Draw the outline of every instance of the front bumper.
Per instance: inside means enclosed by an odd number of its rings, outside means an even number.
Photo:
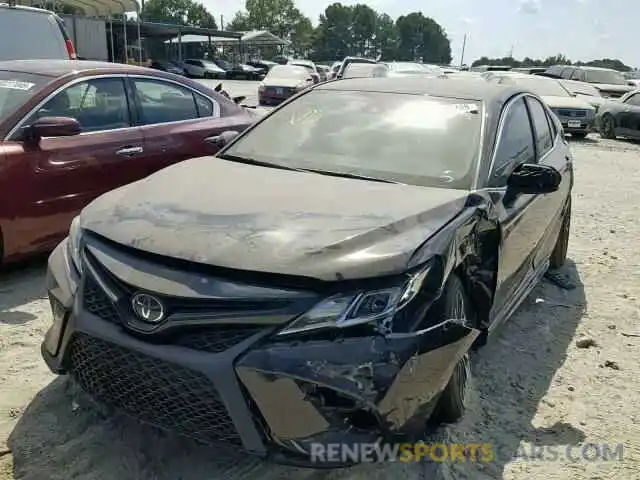
[[[588,133],[593,131],[595,120],[595,118],[591,117],[586,117],[578,118],[559,116],[560,120],[564,130],[567,133]]]
[[[456,364],[474,342],[478,332],[454,321],[445,322],[414,334],[383,336],[379,335],[315,341],[273,340],[275,326],[262,328],[223,350],[205,351],[197,344],[159,344],[151,335],[143,336],[131,331],[124,325],[108,321],[83,308],[84,289],[67,255],[66,241],[51,254],[46,281],[55,318],[42,343],[43,358],[54,373],[70,373],[85,391],[95,399],[143,421],[212,444],[222,442],[251,453],[285,463],[322,467],[339,465],[317,465],[310,460],[313,445],[368,443],[422,434],[428,417]]]

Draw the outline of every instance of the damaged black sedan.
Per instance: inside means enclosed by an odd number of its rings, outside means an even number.
[[[305,464],[313,446],[420,437],[429,423],[454,422],[463,415],[469,370],[468,350],[512,314],[549,267],[560,268],[566,259],[571,213],[572,159],[557,118],[536,95],[517,87],[461,79],[367,78],[321,83],[287,102],[240,135],[230,131],[219,138],[226,145],[217,156],[185,161],[98,198],[74,221],[68,238],[50,256],[47,283],[54,319],[41,348],[45,360],[55,374],[69,373],[90,396],[145,422],[209,443],[224,442],[258,455]]]

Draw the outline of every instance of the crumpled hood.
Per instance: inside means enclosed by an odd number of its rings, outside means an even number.
[[[115,242],[149,252],[190,261],[235,269],[302,276],[326,280],[363,278],[402,273],[417,247],[457,215],[465,206],[468,191],[380,183],[248,165],[210,157],[203,157],[176,164],[135,183],[120,188],[101,196],[84,209],[81,215],[81,226]]]
[[[593,107],[583,99],[578,97],[549,96],[543,96],[542,98],[545,102],[551,108],[559,108],[578,109],[593,110]]]

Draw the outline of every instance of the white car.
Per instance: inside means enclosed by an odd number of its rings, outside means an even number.
[[[340,69],[342,62],[340,61],[335,61],[330,68],[329,72],[327,74],[327,80],[332,80],[336,78],[337,74]]]
[[[319,83],[321,77],[319,72],[316,67],[315,63],[309,60],[299,59],[289,60],[288,65],[304,67],[310,74],[313,79],[314,83]]]
[[[226,78],[226,71],[221,68],[214,63],[206,60],[194,59],[188,59],[183,62],[184,69],[188,77],[200,78],[221,79]]]

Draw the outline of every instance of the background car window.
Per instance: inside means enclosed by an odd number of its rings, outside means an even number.
[[[500,143],[497,147],[494,166],[489,186],[498,187],[506,186],[506,180],[516,166],[525,163],[530,163],[535,161],[534,140],[528,113],[524,100],[520,98],[510,106],[506,114],[505,120],[500,139]]]
[[[131,126],[128,103],[123,78],[101,78],[78,83],[71,86],[57,94],[35,113],[36,118],[51,116],[74,117],[80,124],[83,132],[101,131],[127,127]]]
[[[628,98],[625,103],[635,106],[640,106],[640,93],[636,93]]]
[[[141,124],[148,125],[193,119],[212,115],[214,110],[212,103],[207,99],[182,86],[157,80],[143,79],[134,79],[137,102],[139,107],[140,119]]]
[[[564,68],[566,69],[562,70],[561,76],[566,79],[571,79],[572,73],[573,73],[575,69],[573,68]]]
[[[553,137],[549,125],[546,112],[544,108],[540,102],[533,98],[529,97],[527,101],[529,105],[530,111],[535,133],[538,158],[540,158],[546,154],[553,146]]]
[[[584,71],[577,69],[573,71],[570,78],[571,80],[584,81],[585,79],[585,75]]]

